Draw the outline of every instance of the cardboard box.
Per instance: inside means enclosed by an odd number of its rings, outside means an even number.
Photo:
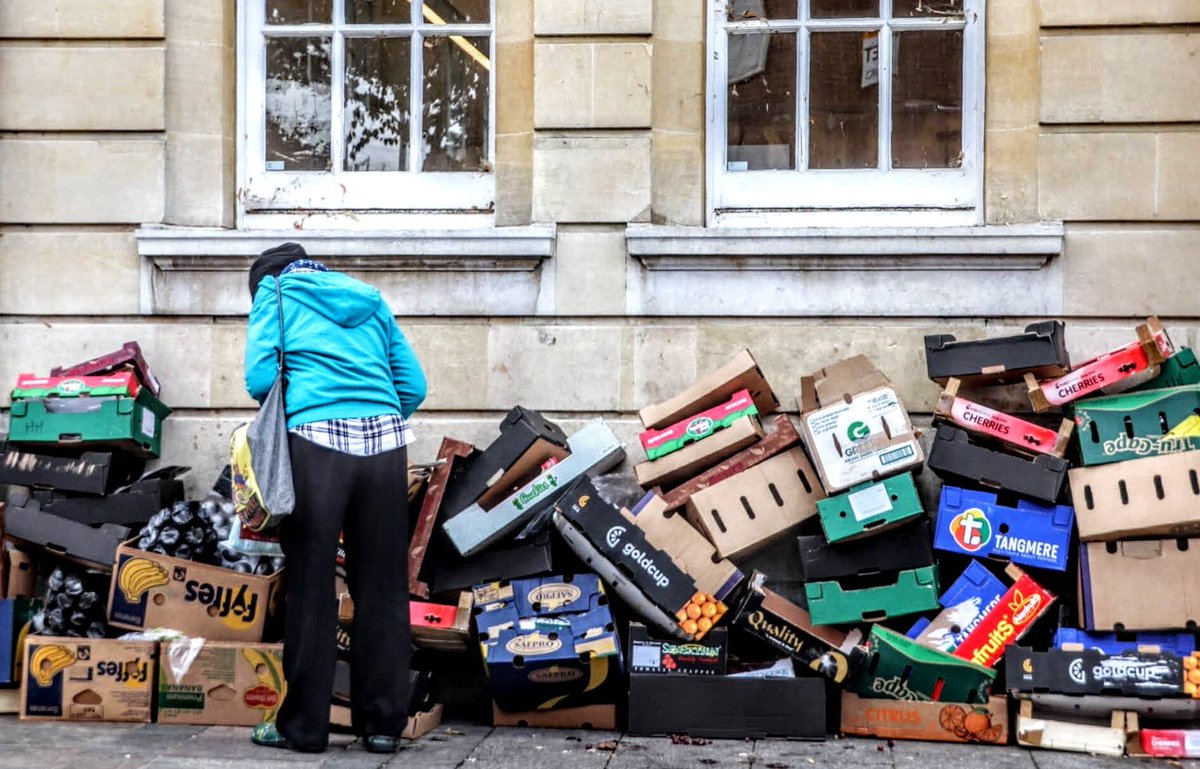
[[[276,609],[282,591],[284,570],[267,577],[245,574],[224,568],[160,555],[136,549],[131,541],[118,548],[108,602],[108,619],[111,626],[133,630],[143,630],[160,627],[177,630],[189,636],[218,641],[260,642]]]
[[[628,662],[631,674],[687,675],[700,676],[719,676],[726,674],[727,656],[727,630],[721,627],[715,628],[700,642],[681,643],[676,639],[664,639],[653,636],[644,624],[630,622],[629,635]]]
[[[187,642],[164,642],[160,648],[160,667],[157,690],[157,723],[238,726],[251,726],[274,721],[286,692],[286,684],[283,674],[283,645],[245,644],[204,641],[199,653],[182,674],[177,676],[176,657],[186,649]]]
[[[1006,685],[1009,690],[1019,692],[1041,692],[1075,695],[1117,694],[1134,697],[1183,697],[1186,677],[1183,658],[1173,654],[1135,652],[1112,655],[1096,650],[1066,651],[1059,649],[1038,651],[1012,645],[1005,654],[1007,676]]]
[[[758,410],[748,390],[741,390],[733,395],[725,402],[665,428],[645,431],[640,434],[639,439],[649,460],[658,459],[682,448],[687,444],[701,440],[730,425],[737,419],[744,416],[758,416]]]
[[[828,544],[821,535],[802,536],[797,539],[798,543],[802,575],[805,582],[850,579],[880,574],[887,574],[934,565],[928,521],[920,521],[893,531],[888,537],[859,540],[837,544]]]
[[[1158,375],[1130,389],[1131,392],[1136,391],[1151,390],[1188,385],[1200,384],[1200,365],[1193,350],[1189,348],[1177,348],[1176,352],[1161,364]]]
[[[482,636],[486,631],[482,622],[489,612],[501,608],[511,608],[516,617],[543,617],[577,613],[587,613],[607,603],[604,587],[596,574],[560,575],[490,583],[477,586],[473,592],[473,602],[481,610],[475,613],[476,626]]]
[[[1122,394],[1079,401],[1074,406],[1074,416],[1078,429],[1078,438],[1082,465],[1092,466],[1200,449],[1200,438],[1172,437],[1168,435],[1172,428],[1195,414],[1200,407],[1200,384],[1175,388]]]
[[[653,674],[632,674],[630,678],[628,733],[635,735],[660,736],[683,734],[696,738],[737,739],[762,739],[770,737],[820,740],[826,737],[826,681],[819,677],[773,678],[738,678],[726,676],[665,676]]]
[[[1033,702],[1024,699],[1019,703],[1015,729],[1017,744],[1026,747],[1038,747],[1052,750],[1116,756],[1125,755],[1127,741],[1137,737],[1138,729],[1137,715],[1121,711],[1112,711],[1106,724],[1069,720],[1065,717],[1050,717],[1037,711]]]
[[[1007,591],[1003,582],[992,574],[981,562],[972,560],[961,575],[943,594],[938,602],[945,610],[938,615],[936,627],[930,619],[919,618],[906,636],[932,648],[949,653],[959,646],[999,603]]]
[[[934,408],[935,421],[944,421],[976,434],[1000,443],[1009,450],[1024,454],[1048,454],[1061,458],[1065,456],[1075,425],[1070,419],[1063,419],[1057,431],[1002,412],[958,396],[960,380],[951,377]]]
[[[148,458],[158,457],[161,452],[162,424],[172,410],[152,396],[149,390],[142,390],[136,398],[116,396],[68,399],[29,399],[13,401],[10,412],[9,440],[15,443],[37,446],[44,444],[79,446],[111,446]]]
[[[445,651],[468,651],[470,641],[470,619],[474,603],[472,594],[464,590],[457,605],[452,606],[415,601],[410,602],[410,620],[413,643],[415,647]]]
[[[869,638],[866,664],[848,688],[869,699],[888,699],[972,704],[988,701],[988,693],[996,674],[994,670],[920,644],[880,625],[873,625]]]
[[[1114,630],[1119,631],[1193,629],[1200,620],[1200,539],[1182,540],[1167,539],[1110,543],[1085,543],[1080,546],[1079,615],[1081,623],[1086,630]]]
[[[1060,321],[1044,321],[1025,326],[1024,333],[1010,336],[960,342],[952,335],[943,334],[926,336],[924,340],[928,375],[931,380],[944,385],[952,376],[972,385],[995,385],[1021,382],[1024,373],[1031,373],[1040,379],[1061,376],[1071,369],[1065,341],[1065,325]]]
[[[498,543],[470,557],[462,557],[446,540],[431,565],[428,587],[432,595],[441,598],[451,597],[484,582],[494,581],[502,577],[513,578],[523,578],[555,572],[551,535],[547,530],[525,540]]]
[[[983,615],[982,620],[953,650],[954,656],[988,667],[994,667],[1003,658],[1005,650],[1025,635],[1032,626],[1048,609],[1056,597],[1014,566],[1010,565],[1006,572],[1015,581],[997,605]],[[934,625],[939,623],[935,618]]]
[[[911,471],[879,481],[855,486],[846,492],[817,501],[816,507],[826,539],[831,543],[835,543],[873,536],[902,525],[923,515],[924,511]]]
[[[1030,373],[1025,374],[1026,387],[1034,410],[1040,413],[1057,406],[1062,406],[1120,383],[1157,366],[1173,354],[1175,348],[1158,318],[1152,317],[1136,329],[1138,341],[1111,351],[1077,366],[1069,373],[1057,378],[1039,383],[1037,377]]]
[[[493,703],[493,713],[492,726],[497,727],[513,727],[520,728],[613,731],[617,730],[616,706],[612,704],[599,704],[547,710],[537,710],[521,712],[506,712]]]
[[[861,631],[854,629],[846,631],[831,627],[819,627],[814,624],[806,610],[790,602],[763,586],[765,576],[757,572],[750,579],[745,596],[734,617],[735,624],[803,665],[829,678],[836,683],[843,683],[852,678],[866,662],[866,651],[859,645],[862,639]]]
[[[745,389],[750,391],[760,415],[768,415],[779,409],[779,402],[749,350],[742,350],[717,370],[705,376],[675,396],[662,402],[644,407],[639,412],[639,417],[646,429],[661,429],[721,403],[738,391]]]
[[[1195,758],[1200,757],[1200,730],[1192,729],[1140,729],[1140,746],[1145,754],[1157,757],[1180,758]]]
[[[1036,456],[1032,460],[997,451],[975,443],[966,431],[944,424],[938,427],[926,465],[945,482],[961,486],[976,485],[1023,495],[1052,504],[1056,502],[1066,481],[1069,464],[1066,460],[1044,454]]]
[[[131,369],[136,373],[141,383],[156,397],[160,395],[161,386],[142,354],[139,344],[135,340],[124,344],[121,349],[96,357],[84,362],[67,366],[53,368],[49,375],[53,377],[89,376],[99,376]]]
[[[76,495],[45,489],[35,489],[27,493],[22,489],[10,491],[8,501],[10,505],[25,507],[32,501],[45,513],[84,524],[112,523],[126,526],[141,527],[158,511],[170,507],[184,498],[184,486],[179,480],[156,478],[140,480],[118,492],[102,497]]]
[[[731,562],[715,557],[712,545],[679,515],[669,514],[661,498],[648,493],[633,510],[618,509],[603,500],[588,479],[581,479],[564,496],[555,508],[555,525],[573,551],[592,568],[596,569],[617,594],[642,618],[660,630],[674,635],[682,640],[698,640],[706,632],[700,619],[718,623],[726,609],[725,602],[743,580],[743,575]],[[709,617],[688,617],[687,612],[697,594],[712,598],[713,612]],[[684,630],[690,620],[697,624],[696,630]]]
[[[42,608],[43,600],[27,598],[0,599],[0,685],[15,683],[19,685],[21,681],[24,661],[24,644],[26,636],[31,632],[33,616]]]
[[[620,464],[625,455],[622,445],[601,418],[591,421],[568,439],[570,454],[566,459],[541,473],[517,492],[488,511],[475,503],[444,523],[442,529],[461,556],[470,557],[514,531],[555,501],[573,481],[585,475],[603,473]]]
[[[1200,498],[1195,480],[1200,470],[1200,450],[1152,457],[1103,466],[1071,469],[1070,476],[1072,495],[1076,504],[1076,515],[1080,537],[1082,541],[1117,540],[1140,536],[1182,536],[1200,533]]]
[[[86,397],[119,396],[136,397],[142,386],[133,371],[124,371],[104,376],[42,377],[32,374],[19,374],[17,383],[11,394],[12,400],[32,398],[68,397]]]
[[[22,681],[20,715],[21,720],[108,721],[150,723],[152,714],[153,690],[157,661],[157,644],[153,642],[125,641],[110,639],[77,639],[30,635],[25,646],[25,672]]]
[[[401,733],[401,739],[408,740],[416,740],[430,733],[441,726],[443,717],[443,706],[435,703],[430,710],[417,712],[409,716],[405,730]],[[331,707],[330,722],[331,726],[347,729],[352,728],[352,716],[350,707],[334,703]]]
[[[137,532],[129,527],[111,523],[105,523],[93,526],[43,512],[36,501],[29,500],[26,506],[6,506],[6,535],[23,544],[41,548],[54,554],[99,570],[111,570],[119,546]]]
[[[839,362],[802,379],[798,401],[802,411],[801,430],[825,489],[832,494],[863,482],[875,481],[921,465],[924,455],[908,414],[889,380],[862,355]]]
[[[1078,651],[1086,649],[1094,649],[1111,655],[1129,652],[1161,652],[1185,656],[1189,656],[1196,651],[1196,636],[1192,633],[1094,633],[1078,629],[1061,627],[1055,630],[1054,647],[1066,651]]]
[[[1036,709],[1048,714],[1059,714],[1084,718],[1107,718],[1116,710],[1136,713],[1140,718],[1155,722],[1176,721],[1190,721],[1200,718],[1200,700],[1175,698],[1151,698],[1125,697],[1112,694],[1098,695],[1071,695],[1047,693],[1024,693],[1016,696],[1032,701]]]
[[[1009,722],[1006,696],[996,696],[976,705],[948,704],[933,702],[867,699],[848,691],[843,691],[841,702],[841,732],[848,736],[871,736],[883,739],[890,739],[1007,745]]]
[[[1000,505],[996,494],[944,485],[941,492],[933,547],[941,550],[981,558],[999,558],[1023,565],[1058,571],[1066,571],[1075,517],[1074,508],[1062,505],[1045,505],[1018,499],[1015,506]]]
[[[900,571],[885,584],[859,588],[848,588],[836,581],[810,582],[806,584],[806,598],[813,623],[820,625],[853,624],[861,622],[874,622],[936,609],[938,605],[938,569],[935,565],[921,568]]]
[[[0,483],[98,495],[106,495],[134,481],[141,475],[145,461],[124,452],[105,452],[95,451],[52,453],[27,451],[10,444],[3,444],[0,456]]]
[[[693,494],[686,504],[687,518],[715,545],[719,558],[734,558],[746,555],[798,529],[803,523],[816,515],[816,504],[825,494],[802,448],[798,446]]]
[[[433,540],[439,521],[443,499],[459,460],[472,457],[478,453],[474,446],[447,437],[443,439],[410,539],[408,554],[409,584],[409,594],[426,599],[430,597],[429,579],[425,574],[426,557],[433,545]]]
[[[7,565],[7,571],[5,597],[9,598],[34,597],[36,586],[37,572],[35,564],[30,555],[19,550],[13,549],[6,549]]]
[[[753,444],[764,436],[763,429],[756,416],[745,416],[738,418],[729,426],[703,441],[690,444],[677,451],[659,459],[639,463],[634,466],[636,481],[643,487],[661,486],[668,488],[687,480]]]

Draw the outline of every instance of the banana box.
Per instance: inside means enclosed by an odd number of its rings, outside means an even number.
[[[1015,506],[999,505],[997,495],[945,484],[941,490],[934,543],[935,549],[981,558],[1001,558],[1018,564],[1058,571],[1066,571],[1075,515],[1073,507],[1061,505],[1045,505],[1025,500],[1017,500]]]
[[[816,501],[816,508],[827,542],[834,543],[875,535],[894,528],[923,515],[924,511],[911,471],[876,482],[854,486],[848,492]]]
[[[132,540],[118,548],[108,603],[109,624],[134,631],[161,627],[170,628],[191,636],[217,641],[261,642],[274,616],[283,586],[283,570],[267,577],[247,574],[216,566],[151,553],[134,548]]]
[[[1191,348],[1178,348],[1175,354],[1161,364],[1158,375],[1134,387],[1130,388],[1129,392],[1177,387],[1187,385],[1200,384],[1200,362]]]
[[[158,652],[157,643],[114,639],[82,639],[31,635],[26,640],[19,715],[22,720],[105,721],[147,723],[151,721]]]
[[[928,647],[880,625],[874,625],[869,636],[866,664],[849,688],[865,698],[974,704],[985,702],[996,675],[994,670]]]
[[[1075,404],[1074,411],[1080,455],[1083,465],[1092,466],[1200,449],[1200,438],[1170,434],[1176,426],[1200,410],[1200,384],[1181,387],[1122,394],[1084,400]]]
[[[951,334],[928,335],[924,338],[928,377],[943,386],[952,377],[973,385],[1013,384],[1022,381],[1022,375],[1028,372],[1040,378],[1060,376],[1071,370],[1065,339],[1065,325],[1060,321],[1043,321],[1026,326],[1022,334],[978,340],[959,341]]]
[[[161,644],[157,699],[157,723],[236,726],[249,726],[273,722],[287,690],[283,674],[283,645],[246,644],[185,639]],[[199,641],[203,645],[193,659],[189,659],[189,646]]]

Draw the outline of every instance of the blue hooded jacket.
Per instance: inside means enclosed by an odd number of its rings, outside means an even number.
[[[285,400],[289,429],[316,421],[398,414],[410,417],[426,397],[426,379],[414,354],[377,289],[339,272],[297,272],[281,277],[285,334],[287,385]],[[245,358],[245,372],[247,392],[261,404],[275,380],[279,342],[276,279],[268,276],[259,283],[250,313]]]

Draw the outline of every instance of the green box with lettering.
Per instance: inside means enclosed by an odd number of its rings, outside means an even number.
[[[1131,388],[1130,392],[1170,388],[1200,383],[1200,362],[1191,348],[1180,348],[1169,358],[1161,364],[1158,375],[1137,386]]]
[[[1167,432],[1192,415],[1200,413],[1200,384],[1165,389],[1141,391],[1079,401],[1074,407],[1075,430],[1083,466],[1092,466],[1200,449],[1200,438],[1166,436]]]
[[[865,698],[958,703],[983,703],[987,701],[996,671],[919,643],[892,630],[877,625],[872,628],[867,644],[868,652],[866,663],[849,688]]]
[[[10,442],[32,446],[63,445],[89,448],[108,446],[120,448],[143,457],[156,458],[161,453],[162,424],[172,411],[144,387],[135,398],[120,396],[20,399],[13,402],[10,414]]]
[[[833,543],[871,536],[894,528],[925,514],[911,471],[879,481],[856,485],[846,492],[817,501],[816,506],[821,525],[828,542]]]
[[[935,565],[895,572],[895,581],[885,585],[857,588],[846,587],[834,580],[806,583],[805,590],[810,616],[815,625],[857,624],[863,622],[872,622],[939,609],[939,587],[938,570]]]

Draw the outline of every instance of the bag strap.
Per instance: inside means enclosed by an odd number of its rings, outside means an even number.
[[[278,312],[279,332],[279,354],[277,362],[277,371],[281,373],[285,370],[285,354],[286,350],[285,345],[284,320],[282,306],[281,275],[276,280],[277,308]]]

